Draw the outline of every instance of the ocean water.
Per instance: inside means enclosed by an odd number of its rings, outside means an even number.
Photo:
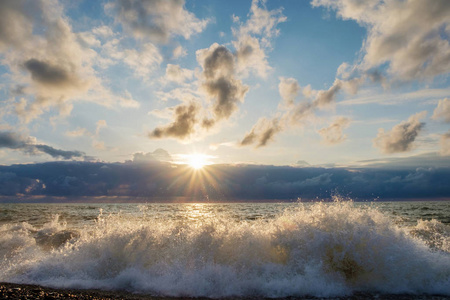
[[[203,296],[216,298],[232,296],[257,296],[266,297],[313,296],[323,297],[349,295],[355,292],[430,294],[450,295],[450,202],[388,202],[354,203],[350,201],[337,201],[330,203],[321,202],[311,203],[153,204],[0,204],[0,281],[68,288],[118,290],[166,296]]]

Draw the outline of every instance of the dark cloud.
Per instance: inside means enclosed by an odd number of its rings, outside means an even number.
[[[207,129],[212,128],[215,124],[216,123],[214,119],[212,119],[204,118],[201,125],[202,127]]]
[[[353,200],[394,199],[431,199],[437,197],[450,197],[450,187],[447,182],[450,175],[450,164],[448,160],[439,167],[428,167],[387,169],[383,168],[360,168],[356,169],[304,167],[243,165],[213,165],[205,167],[204,171],[211,175],[192,181],[192,172],[189,166],[155,162],[150,164],[122,163],[56,162],[36,164],[0,166],[0,195],[35,195],[71,197],[106,196],[115,197],[119,196],[136,197],[145,197],[146,201],[169,201],[175,197],[186,197],[198,202],[208,197],[212,201],[261,200],[295,200],[299,197],[305,200],[314,200],[329,199],[334,195],[350,196]]]
[[[164,127],[159,127],[153,130],[149,135],[149,137],[154,138],[158,138],[171,137],[181,139],[186,139],[190,137],[195,131],[194,127],[198,121],[197,116],[199,110],[199,106],[194,103],[187,105],[183,104],[176,107],[174,111],[174,122]]]
[[[53,157],[53,158],[57,158],[70,159],[78,157],[83,157],[85,153],[80,151],[69,151],[57,149],[47,145],[37,144],[39,145],[30,145],[27,147],[36,149],[39,152],[45,153]]]
[[[235,73],[235,59],[232,53],[224,46],[213,44],[209,49],[205,49],[198,51],[198,59],[203,68],[203,74],[204,80],[202,85],[209,98],[214,99],[213,106],[213,112],[216,120],[228,119],[238,108],[238,103],[244,101],[244,97],[248,90],[247,86],[243,85],[241,81],[236,78]]]
[[[16,133],[12,132],[0,132],[0,148],[4,148],[17,149],[26,147],[28,143],[24,138]]]
[[[24,64],[25,68],[31,73],[32,79],[41,84],[50,86],[61,87],[73,85],[77,85],[78,83],[65,69],[60,67],[56,65],[53,65],[47,62],[42,61],[35,59],[29,59]]]
[[[406,152],[411,150],[414,142],[417,137],[425,125],[425,123],[419,121],[424,118],[427,112],[422,112],[412,116],[406,121],[394,126],[391,131],[385,132],[384,129],[379,129],[378,135],[373,141],[375,147],[379,148],[381,152],[386,153],[391,153]]]
[[[313,102],[313,108],[317,107],[321,108],[326,106],[335,101],[337,93],[342,89],[342,83],[340,80],[336,80],[331,87],[327,90],[321,90],[318,92],[316,97]]]
[[[34,144],[31,138],[22,136],[16,133],[12,132],[0,132],[0,148],[7,148],[16,150],[20,150],[28,154],[35,155],[44,153],[56,158],[71,159],[79,157],[84,157],[85,153],[78,151],[67,151],[54,148],[50,146],[42,144]]]
[[[137,38],[149,38],[154,41],[159,42],[167,42],[172,35],[180,35],[187,39],[193,34],[201,32],[206,26],[209,20],[200,20],[196,18],[194,14],[186,10],[184,6],[185,0],[119,0],[107,4],[105,8],[113,10],[116,15],[119,22]]]
[[[244,96],[248,90],[248,88],[244,87],[239,80],[236,80],[224,77],[220,77],[220,78],[206,82],[204,86],[210,97],[216,98],[213,108],[214,114],[218,120],[227,119],[236,111],[238,107],[238,103],[243,101]]]
[[[229,119],[238,109],[238,104],[242,102],[249,88],[236,78],[235,56],[224,46],[219,45],[215,43],[208,48],[197,51],[197,59],[203,70],[200,77],[200,88],[206,96],[209,103],[208,108],[201,105],[202,100],[195,96],[193,91],[187,93],[176,93],[175,98],[184,103],[172,108],[173,112],[173,122],[168,125],[154,129],[149,135],[152,138],[163,138],[170,137],[180,139],[189,139],[195,134],[212,128],[217,125],[220,121]]]
[[[276,134],[282,130],[281,126],[279,124],[279,120],[277,119],[268,120],[262,117],[258,122],[245,137],[241,140],[240,145],[245,146],[252,144],[256,144],[256,147],[261,147],[266,146],[268,142],[272,140]]]

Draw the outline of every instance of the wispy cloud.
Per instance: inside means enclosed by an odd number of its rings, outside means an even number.
[[[347,138],[347,136],[343,134],[343,129],[348,127],[350,123],[349,119],[345,117],[339,117],[334,120],[328,127],[320,129],[318,132],[322,137],[323,138],[323,142],[328,145],[333,145],[341,143]]]
[[[446,122],[446,123],[450,123],[450,99],[448,98],[444,98],[446,99],[439,100],[438,104],[433,113],[432,118],[432,119],[437,120],[442,120]]]
[[[364,91],[369,95],[362,95],[341,101],[336,104],[341,105],[362,105],[367,104],[376,103],[384,105],[396,105],[411,101],[436,100],[437,102],[437,99],[450,96],[450,89],[421,89],[413,92],[399,93],[395,93],[387,91],[382,93],[378,91],[374,90],[368,90]]]
[[[26,137],[17,133],[9,131],[0,132],[0,148],[8,148],[14,150],[19,150],[27,154],[34,155],[38,155],[44,153],[56,158],[71,159],[84,157],[85,153],[76,150],[72,151],[57,149],[48,145],[35,143],[35,139],[30,137]]]

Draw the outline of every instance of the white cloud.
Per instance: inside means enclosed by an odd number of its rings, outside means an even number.
[[[186,10],[184,6],[185,0],[148,0],[144,1],[138,0],[118,0],[105,5],[106,10],[115,14],[116,20],[122,24],[125,29],[132,33],[135,38],[148,38],[156,42],[160,42],[164,43],[168,42],[170,37],[175,36],[182,36],[186,39],[189,39],[191,35],[201,32],[209,22],[209,19],[200,20],[192,13]]]
[[[343,134],[343,129],[348,127],[350,123],[350,119],[343,117],[339,117],[332,122],[329,127],[323,128],[318,131],[318,133],[322,136],[323,140],[324,143],[328,145],[333,145],[341,143],[347,138],[347,136]]]
[[[104,120],[99,120],[96,124],[96,136],[98,136],[100,131],[102,128],[106,128],[107,126],[107,122]]]
[[[172,53],[173,54],[173,58],[176,59],[183,57],[187,55],[187,53],[186,49],[185,49],[180,45],[175,48],[174,49]]]
[[[278,35],[279,31],[276,27],[278,24],[286,21],[286,17],[282,13],[282,9],[272,10],[267,10],[265,6],[265,1],[253,0],[251,6],[248,20],[244,23],[240,23],[238,28],[233,28],[233,33],[237,40],[233,41],[233,45],[236,49],[237,65],[238,72],[247,77],[251,71],[262,78],[266,78],[271,68],[268,63],[266,54],[265,52],[271,48],[271,39]],[[234,22],[239,24],[239,18],[235,18]]]
[[[138,47],[138,49],[132,48],[123,48],[120,43],[120,39],[113,39],[106,43],[103,49],[105,54],[109,56],[116,64],[118,61],[122,61],[129,67],[134,71],[136,77],[141,78],[145,80],[149,75],[159,67],[163,60],[163,58],[159,51],[157,47],[151,43],[146,43]]]
[[[438,105],[434,111],[433,116],[432,114],[432,119],[438,120],[442,119],[443,120],[447,123],[450,123],[450,99],[448,98],[444,98],[446,99],[439,100]]]
[[[180,84],[193,78],[194,74],[192,70],[181,68],[179,65],[167,64],[165,78],[166,80],[179,83]]]
[[[440,144],[441,148],[440,153],[442,156],[450,156],[450,131],[441,136]]]
[[[388,63],[389,67],[389,73],[401,79],[406,80],[428,78],[447,73],[450,68],[450,47],[448,39],[440,33],[442,29],[447,27],[450,20],[450,2],[446,0],[425,1],[421,0],[411,0],[407,1],[395,0],[387,1],[375,0],[365,1],[343,0],[312,0],[312,6],[324,6],[336,10],[338,15],[344,19],[353,19],[368,29],[368,35],[363,46],[364,57],[360,67],[366,70]]]
[[[296,79],[292,78],[287,78],[281,77],[279,78],[280,82],[278,86],[279,93],[283,101],[283,105],[290,107],[294,105],[294,102],[299,93],[301,89],[301,88]]]
[[[66,134],[67,136],[72,137],[89,136],[93,135],[85,128],[78,128],[75,130],[71,131],[67,131]]]

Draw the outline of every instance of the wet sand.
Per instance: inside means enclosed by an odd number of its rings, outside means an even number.
[[[56,289],[34,285],[6,283],[0,283],[0,299],[40,299],[44,300],[61,299],[105,300],[109,299],[138,300],[200,300],[206,300],[210,298],[169,297],[145,295],[114,291],[86,290],[62,289]],[[450,296],[433,295],[383,294],[355,293],[354,295],[342,297],[323,298],[311,297],[296,297],[282,298],[292,300],[315,299],[358,300],[359,299],[367,300],[371,299],[404,300],[414,299],[433,300],[450,300]],[[250,297],[233,297],[231,298],[222,298],[229,300],[247,300],[266,299],[268,298]]]

